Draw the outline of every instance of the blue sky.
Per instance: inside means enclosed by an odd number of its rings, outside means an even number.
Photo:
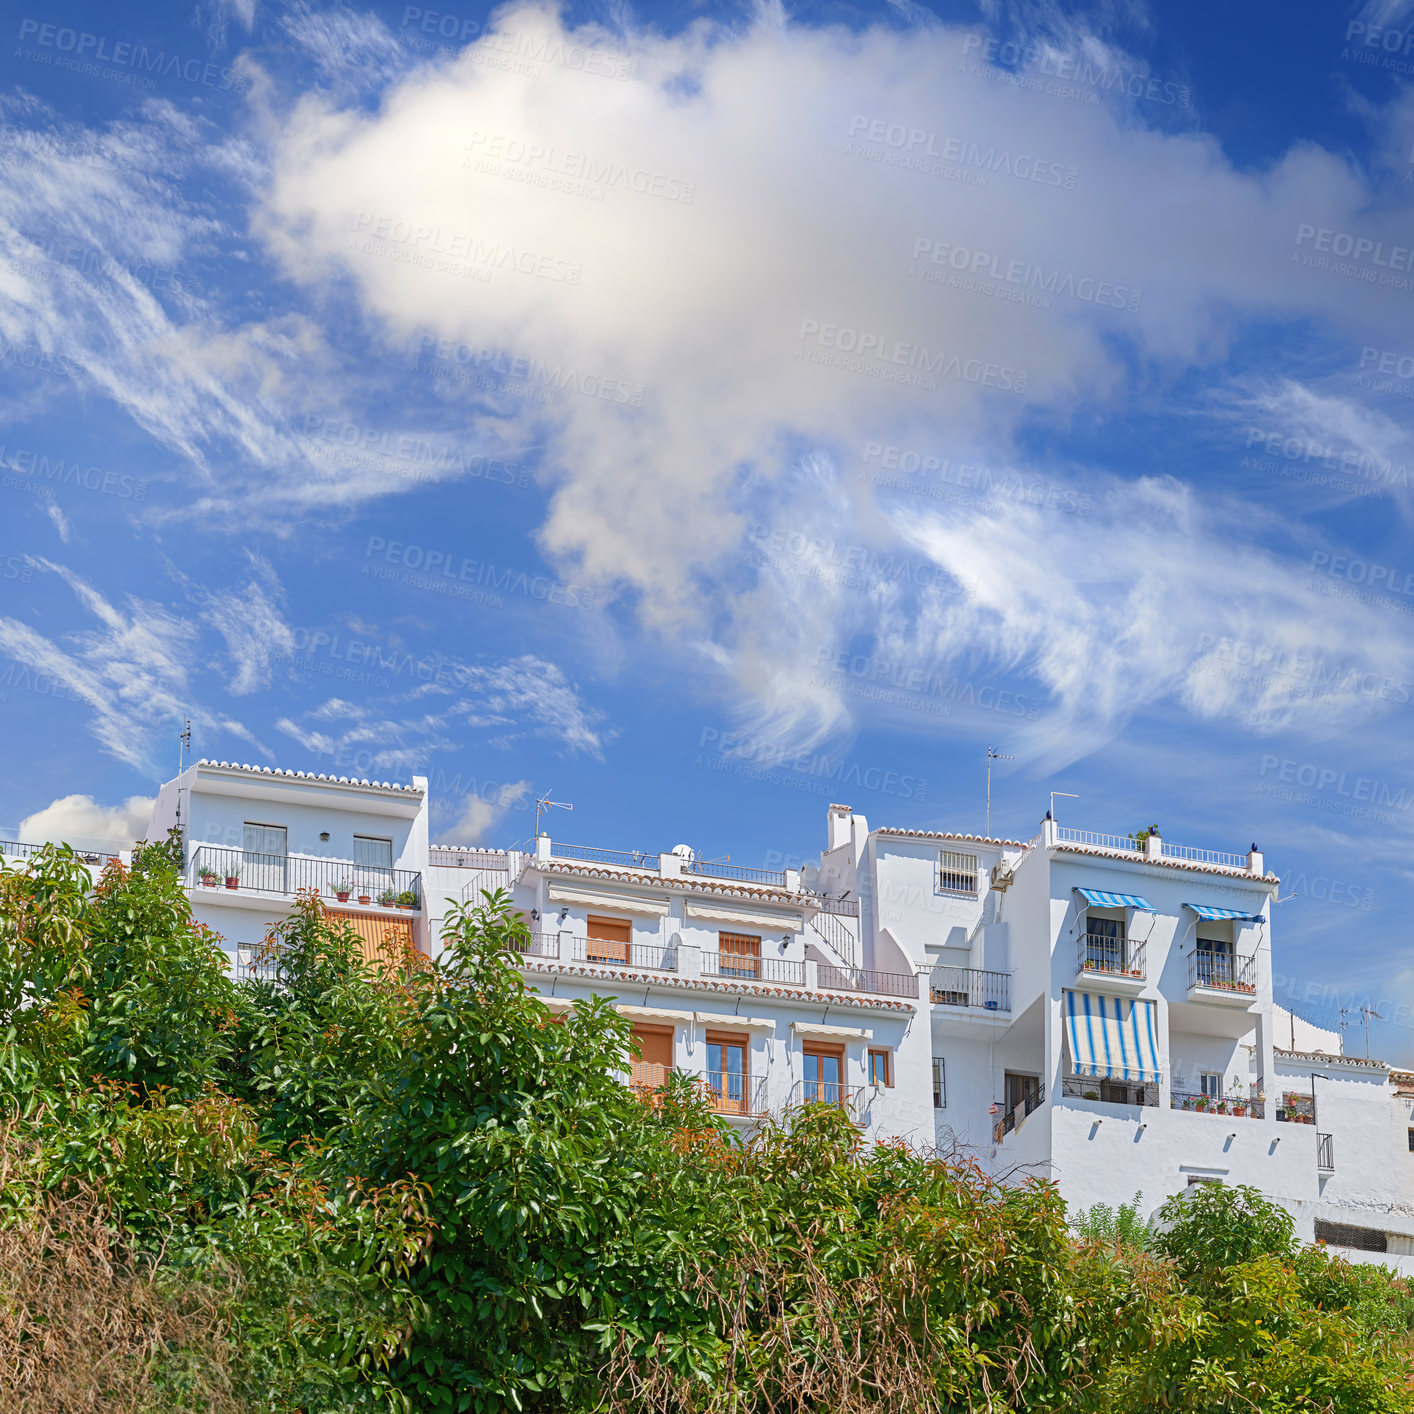
[[[657,850],[682,841],[748,865],[812,856],[833,799],[893,826],[981,829],[987,744],[1008,754],[993,779],[993,831],[1029,838],[1057,789],[1063,822],[1120,834],[1155,822],[1175,842],[1238,852],[1255,840],[1284,877],[1274,964],[1284,998],[1318,1021],[1375,1000],[1374,1050],[1414,1062],[1414,976],[1407,945],[1414,835],[1414,447],[1414,7],[1405,0],[1231,7],[1026,4],[435,8],[208,0],[199,7],[21,6],[0,61],[0,702],[7,830],[122,836],[174,764],[184,718],[200,755],[351,774],[432,778],[439,838],[503,845],[529,838],[537,792],[575,804],[552,828],[574,842]]]

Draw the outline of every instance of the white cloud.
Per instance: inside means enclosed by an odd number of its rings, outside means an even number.
[[[541,541],[578,578],[627,587],[646,623],[732,672],[771,731],[809,741],[846,728],[855,709],[810,672],[822,649],[870,634],[936,667],[963,653],[1047,684],[1063,706],[1054,727],[1098,742],[1143,701],[1175,693],[1197,713],[1230,715],[1255,729],[1304,716],[1324,722],[1335,704],[1262,684],[1202,684],[1198,624],[1259,630],[1241,597],[1258,586],[1230,570],[1250,554],[1242,527],[1269,512],[1206,519],[1159,480],[1117,489],[1118,505],[1175,519],[1150,536],[1116,513],[1086,529],[965,505],[905,517],[852,474],[866,443],[880,440],[1027,469],[1015,433],[1127,395],[1134,362],[1163,375],[1218,361],[1242,318],[1310,319],[1366,340],[1407,327],[1407,298],[1303,263],[1302,228],[1333,228],[1399,244],[1405,216],[1339,156],[1301,145],[1263,172],[1240,172],[1175,102],[1127,102],[1097,88],[1076,102],[1002,82],[955,28],[806,29],[767,9],[744,29],[699,25],[679,37],[568,26],[542,9],[517,4],[498,13],[492,38],[401,81],[375,112],[308,94],[282,122],[259,230],[290,274],[316,288],[353,288],[395,346],[440,338],[452,356],[499,349],[573,379],[609,377],[643,389],[642,408],[569,390],[521,421],[548,432],[555,493]],[[743,556],[743,533],[765,505],[777,524],[886,551],[904,545],[973,569],[984,590],[939,606],[870,575],[830,586]],[[1278,588],[1261,598],[1264,637],[1308,656],[1351,641],[1372,658],[1389,637],[1372,613],[1302,593],[1271,556]],[[1011,269],[1013,261],[1060,288],[1049,309],[995,298],[951,277]],[[1045,43],[1103,66],[1148,71],[1055,13]],[[1200,588],[1193,612],[1173,615],[1193,576],[1228,586],[1239,606],[1226,610]],[[631,79],[593,73],[589,54],[631,56]],[[1119,555],[1093,553],[1096,524],[1126,541]],[[1204,545],[1185,545],[1183,517],[1204,521]],[[896,379],[923,360],[936,387]],[[1178,94],[1181,75],[1158,75],[1160,94]],[[823,460],[834,479],[791,472]],[[1141,625],[1157,630],[1163,650],[1145,647]],[[1173,572],[1151,566],[1150,553],[1170,555]],[[1132,32],[1144,15],[1119,6]]]
[[[440,832],[447,840],[473,845],[488,842],[490,831],[498,825],[510,809],[521,804],[529,798],[531,783],[525,780],[493,788],[488,795],[470,791],[454,808],[452,822]]]
[[[112,844],[123,849],[130,848],[135,841],[145,837],[154,803],[153,798],[132,795],[120,805],[110,807],[99,805],[91,795],[72,794],[60,798],[24,819],[19,825],[19,839],[24,842],[68,842],[89,845],[99,842]]]
[[[294,634],[282,616],[284,593],[273,567],[259,553],[246,552],[252,575],[244,590],[219,593],[201,592],[202,617],[224,637],[234,670],[227,686],[234,695],[246,695],[270,684],[272,661],[288,657],[294,650]]]
[[[52,501],[44,501],[44,510],[53,523],[59,535],[61,542],[67,544],[71,537],[71,528],[68,519],[60,507]]]

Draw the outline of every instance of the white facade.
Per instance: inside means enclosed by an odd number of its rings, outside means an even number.
[[[999,1177],[1048,1176],[1073,1206],[1141,1200],[1146,1214],[1195,1181],[1252,1184],[1289,1207],[1301,1238],[1330,1240],[1354,1257],[1414,1269],[1414,1075],[1342,1054],[1340,1039],[1272,1003],[1272,904],[1278,888],[1256,848],[1237,856],[1063,829],[1047,818],[1031,841],[871,827],[847,806],[829,806],[819,866],[773,871],[699,862],[686,845],[648,856],[539,839],[532,854],[428,844],[426,782],[380,783],[202,761],[161,788],[147,837],[181,823],[193,912],[222,936],[238,966],[308,887],[370,937],[394,923],[417,949],[436,955],[447,912],[489,890],[504,889],[531,931],[520,971],[552,1009],[606,996],[631,1023],[642,1057],[624,1079],[649,1088],[675,1068],[697,1078],[716,1108],[743,1129],[808,1097],[844,1104],[869,1136],[968,1152]]]

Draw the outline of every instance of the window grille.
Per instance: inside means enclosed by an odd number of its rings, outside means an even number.
[[[939,889],[944,891],[975,894],[977,889],[977,859],[975,855],[945,850],[940,852],[939,877]]]

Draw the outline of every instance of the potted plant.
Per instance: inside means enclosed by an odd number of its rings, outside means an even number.
[[[345,877],[336,882],[335,887],[336,897],[339,902],[347,902],[355,885],[352,879]]]
[[[389,888],[380,892],[377,896],[377,900],[378,904],[390,907],[394,905],[397,898],[397,894],[395,890]]]
[[[1195,1101],[1197,1112],[1207,1112],[1209,1105],[1209,1097],[1206,1095],[1200,1095]]]
[[[201,884],[206,887],[217,887],[220,881],[220,875],[214,867],[208,866],[202,866],[199,870],[199,876]]]
[[[238,889],[241,870],[240,863],[232,863],[226,866],[225,875],[225,888],[233,890]]]
[[[1233,1109],[1233,1113],[1237,1116],[1242,1117],[1246,1115],[1247,1111],[1247,1104],[1239,1100],[1234,1102]]]
[[[417,895],[409,889],[396,895],[395,901],[397,906],[401,909],[408,911],[416,909],[418,905]]]
[[[1098,1090],[1088,1090],[1083,1093],[1083,1097],[1087,1100],[1093,1100],[1098,1101],[1100,1097]]]
[[[367,892],[358,894],[358,902],[362,905],[369,905],[372,901],[371,896]]]
[[[1276,1118],[1278,1122],[1289,1122],[1289,1112],[1287,1108],[1283,1106],[1279,1106],[1276,1111]]]

